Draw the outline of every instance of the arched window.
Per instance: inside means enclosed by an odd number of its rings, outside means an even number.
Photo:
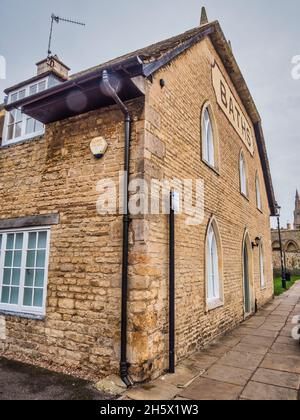
[[[299,250],[297,244],[293,241],[289,241],[286,247],[286,251],[289,252],[295,252],[293,253],[299,252]]]
[[[262,203],[261,194],[260,183],[259,178],[257,173],[256,175],[256,197],[257,207],[261,212],[262,210]]]
[[[259,249],[259,253],[260,271],[260,284],[262,289],[264,289],[266,285],[265,278],[265,271],[264,258],[264,254],[263,245],[261,242]]]
[[[206,244],[206,273],[207,295],[207,304],[209,309],[213,309],[223,304],[222,276],[221,269],[221,247],[219,233],[216,221],[213,218],[209,225],[207,233]]]
[[[208,105],[207,104],[203,111],[202,122],[202,154],[203,160],[211,166],[214,167],[216,166],[215,151],[215,143],[211,113]]]
[[[244,196],[248,197],[248,188],[247,171],[245,158],[243,152],[241,152],[240,157],[240,182],[241,192]]]

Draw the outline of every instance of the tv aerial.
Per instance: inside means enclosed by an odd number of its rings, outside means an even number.
[[[62,22],[69,23],[76,25],[85,26],[85,23],[64,18],[62,18],[54,14],[52,14],[51,17],[51,25],[49,38],[48,51],[48,56],[49,58],[52,54],[51,47],[52,41],[53,29],[54,23],[60,24],[58,23]]]

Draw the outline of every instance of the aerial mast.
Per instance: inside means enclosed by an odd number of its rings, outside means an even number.
[[[48,56],[49,58],[52,54],[51,48],[52,42],[53,31],[54,23],[58,23],[63,22],[69,23],[82,26],[86,26],[84,25],[86,24],[78,21],[75,21],[70,19],[62,18],[54,14],[52,14],[51,17],[51,24],[49,37],[48,50]]]

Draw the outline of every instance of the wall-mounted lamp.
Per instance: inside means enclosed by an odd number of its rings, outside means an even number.
[[[254,242],[252,242],[252,247],[253,249],[260,246],[262,239],[261,237],[256,237]]]
[[[103,137],[98,137],[96,138],[95,138],[91,141],[90,146],[91,151],[95,158],[98,159],[102,158],[106,152],[108,147],[108,145],[106,141]]]

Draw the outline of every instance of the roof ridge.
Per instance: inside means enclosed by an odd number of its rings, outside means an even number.
[[[169,51],[177,47],[181,43],[186,41],[194,36],[198,33],[202,32],[208,27],[213,25],[218,21],[214,21],[205,25],[199,26],[188,30],[182,33],[151,44],[145,47],[129,52],[125,54],[109,60],[105,62],[91,67],[85,70],[80,71],[75,73],[70,76],[70,79],[73,79],[85,74],[92,72],[98,69],[109,65],[133,56],[138,56],[142,59],[151,61],[151,52],[158,52],[154,50],[160,50],[162,56],[166,51]],[[167,47],[162,50],[159,48],[165,45]],[[157,59],[157,56],[152,58]]]

